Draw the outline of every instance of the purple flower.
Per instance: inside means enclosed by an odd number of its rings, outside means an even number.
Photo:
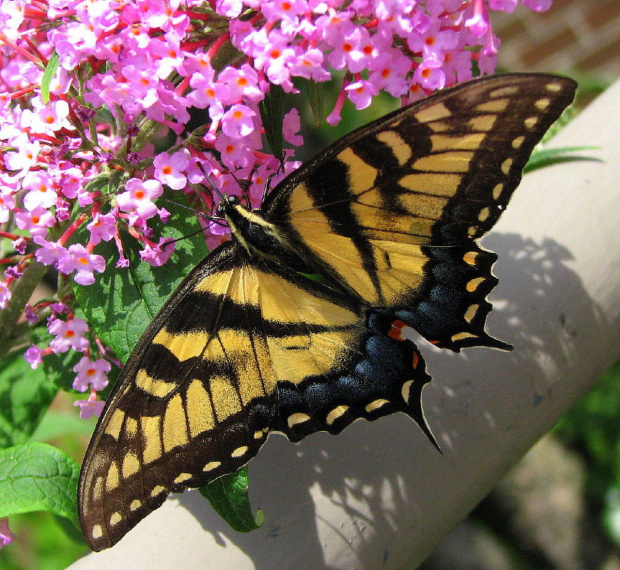
[[[105,261],[102,256],[95,254],[89,253],[83,245],[79,244],[74,244],[68,247],[69,255],[62,257],[57,264],[59,271],[67,275],[75,271],[74,280],[81,285],[89,285],[94,283],[94,270],[100,273],[105,270]]]
[[[38,347],[33,345],[25,351],[24,358],[26,362],[30,364],[31,368],[36,369],[42,363],[42,359],[44,351]]]
[[[253,119],[258,114],[246,105],[235,104],[222,116],[222,131],[228,136],[235,139],[242,139],[249,136],[255,129]]]
[[[64,321],[60,319],[54,319],[48,326],[48,331],[56,337],[50,343],[50,347],[55,354],[67,352],[70,348],[81,353],[89,347],[89,341],[83,336],[88,330],[88,326],[84,320],[77,318],[68,321]]]
[[[52,265],[69,256],[69,253],[65,247],[56,242],[50,242],[39,236],[34,236],[33,241],[42,247],[35,252],[36,260],[45,265]]]
[[[0,518],[0,548],[8,545],[14,540],[14,536],[10,530],[9,525],[9,521],[8,517],[3,517],[5,518]]]
[[[378,94],[378,89],[369,81],[361,79],[346,86],[345,90],[348,94],[348,96],[358,110],[364,109],[370,105],[372,101],[372,97]]]
[[[91,384],[94,390],[99,391],[105,388],[108,384],[107,374],[111,369],[111,363],[103,359],[92,360],[84,355],[74,367],[73,370],[77,375],[73,383],[73,388],[78,391],[85,392]]]
[[[0,309],[5,309],[10,301],[12,295],[10,290],[6,282],[0,280]]]
[[[97,212],[94,216],[93,221],[86,226],[90,233],[90,242],[94,245],[98,244],[101,241],[108,241],[113,238],[116,232],[116,216],[114,213],[104,214]]]
[[[93,391],[87,400],[78,400],[74,402],[74,406],[80,406],[80,411],[79,415],[81,419],[87,420],[93,416],[99,417],[101,415],[105,402],[100,400],[96,400],[96,392]]]
[[[178,190],[183,189],[187,184],[187,180],[184,171],[188,164],[190,156],[189,151],[183,149],[172,154],[162,153],[157,156],[154,161],[155,173],[154,175],[157,180],[173,189]]]
[[[145,219],[149,219],[157,214],[157,208],[153,200],[160,197],[163,192],[162,184],[158,180],[150,179],[144,181],[137,178],[130,178],[125,185],[126,192],[117,195],[117,204],[122,211],[134,213],[140,218]]]
[[[140,253],[140,257],[151,265],[157,267],[161,266],[168,260],[170,256],[175,250],[175,244],[169,240],[171,238],[161,238],[158,244],[147,245]]]

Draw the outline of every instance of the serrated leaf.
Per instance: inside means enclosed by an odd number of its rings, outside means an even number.
[[[189,236],[201,228],[194,212],[176,205],[165,205],[172,215],[173,224],[153,223],[154,235],[182,239],[176,243],[176,248],[169,261],[163,267],[154,267],[139,258],[139,247],[136,241],[128,236],[123,241],[125,252],[130,264],[129,270],[117,269],[115,265],[119,256],[114,242],[101,242],[93,252],[105,257],[107,264],[105,272],[96,276],[95,284],[87,286],[74,285],[75,296],[89,324],[103,341],[112,349],[119,359],[125,362],[148,324],[188,272],[204,258],[208,252],[205,242],[201,235]],[[176,202],[183,202],[185,196],[177,192],[164,194]]]
[[[33,370],[24,359],[22,352],[14,352],[4,357],[0,363],[0,448],[7,448],[18,444],[25,443],[36,429],[58,390],[57,386],[47,378],[45,370],[41,367]]]
[[[54,50],[48,62],[42,77],[41,88],[41,98],[46,105],[50,99],[50,87],[53,79],[60,64],[59,61],[59,57],[56,51]]]
[[[27,443],[0,451],[0,518],[20,513],[44,510],[69,519],[75,524],[79,524],[76,505],[76,496],[79,467],[73,459],[60,450],[50,445],[42,443]]]
[[[265,520],[264,514],[259,508],[255,518],[252,512],[248,494],[248,471],[246,466],[234,473],[226,475],[199,489],[200,493],[209,500],[214,510],[235,530],[239,532],[248,532],[260,528]]]

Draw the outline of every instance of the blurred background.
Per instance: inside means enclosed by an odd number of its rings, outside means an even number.
[[[554,430],[540,441],[477,508],[444,542],[420,568],[426,570],[620,570],[620,367],[619,363],[606,373],[596,388],[563,417]],[[620,76],[620,2],[616,0],[555,0],[549,12],[537,14],[521,7],[511,14],[492,14],[494,29],[501,40],[499,72],[538,71],[561,73],[574,77],[580,84],[579,105],[584,105]],[[11,517],[11,529],[17,538],[10,546],[0,551],[0,570],[60,570],[87,552],[85,544],[61,519],[42,512]],[[62,392],[34,435],[35,439],[51,443],[71,453],[80,463],[95,422],[80,420],[72,404],[75,398]],[[318,149],[361,124],[385,113],[393,102],[380,103],[365,116],[349,120],[346,107],[341,125],[327,134],[315,132],[304,133],[308,148]],[[302,159],[315,153],[310,149]]]

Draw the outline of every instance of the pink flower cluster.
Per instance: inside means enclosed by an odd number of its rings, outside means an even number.
[[[82,285],[91,285],[106,266],[106,260],[94,251],[100,242],[112,241],[119,249],[118,267],[128,267],[118,232],[122,228],[142,244],[142,257],[154,266],[165,263],[173,250],[148,227],[156,216],[166,222],[171,214],[157,202],[165,187],[188,194],[210,211],[214,201],[207,189],[214,183],[226,194],[242,193],[238,180],[250,182],[243,190],[258,207],[268,178],[272,185],[297,166],[293,148],[285,149],[283,161],[264,151],[260,104],[274,84],[289,92],[297,92],[299,81],[325,82],[336,77],[341,88],[327,121],[335,125],[346,100],[362,110],[383,90],[406,104],[437,89],[471,78],[474,65],[484,74],[494,71],[498,42],[489,22],[489,10],[513,11],[519,0],[96,0],[1,0],[0,11],[0,236],[12,241],[12,251],[3,261],[7,267],[0,285],[0,309],[10,304],[13,284],[34,259]],[[26,319],[33,324],[46,317],[53,340],[49,348],[31,347],[25,357],[35,367],[46,354],[74,350],[86,353],[77,367],[74,388],[92,393],[81,405],[86,415],[100,408],[95,393],[105,385],[109,360],[84,321],[73,316],[73,299],[64,287],[62,303],[44,302],[26,308]],[[285,117],[283,139],[292,147],[301,145],[299,113],[294,109]],[[164,128],[176,139],[170,151],[156,152],[153,143]],[[191,111],[204,113],[204,127],[188,132]],[[552,0],[522,0],[522,4],[536,11],[547,9]],[[210,245],[221,241],[222,226],[212,223]],[[87,236],[77,244],[75,235]]]

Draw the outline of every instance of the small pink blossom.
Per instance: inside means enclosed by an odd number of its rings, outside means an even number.
[[[125,185],[126,192],[121,193],[117,197],[117,204],[122,211],[134,213],[142,219],[149,219],[157,214],[157,207],[152,200],[159,198],[163,192],[162,184],[158,180],[152,179],[148,179],[144,181],[137,178],[130,178]]]
[[[235,139],[242,139],[250,135],[255,129],[253,119],[257,114],[247,106],[238,104],[233,106],[222,116],[222,131],[228,136]]]
[[[0,281],[0,309],[5,309],[10,301],[12,295],[7,283],[3,281]]]
[[[48,209],[56,204],[57,199],[57,195],[52,177],[44,170],[28,172],[23,180],[23,188],[28,191],[23,200],[26,210],[33,210],[38,207]]]
[[[351,83],[344,88],[347,93],[349,98],[354,104],[356,109],[360,110],[366,108],[371,104],[373,96],[378,95],[378,89],[369,81],[361,79],[361,80]]]
[[[95,214],[93,221],[86,225],[90,233],[90,240],[93,245],[97,245],[101,241],[108,241],[112,239],[116,232],[116,217],[113,213],[105,214],[98,213]]]
[[[43,237],[47,235],[48,228],[52,227],[56,222],[54,215],[46,209],[40,206],[36,206],[33,210],[24,212],[17,212],[15,215],[15,221],[18,228],[29,231],[31,236],[39,236]]]
[[[80,406],[80,411],[79,415],[81,419],[87,420],[93,416],[98,417],[101,415],[105,402],[97,399],[97,393],[93,390],[87,400],[78,400],[74,402],[74,406]]]
[[[0,223],[4,223],[8,221],[10,216],[11,211],[15,208],[15,201],[14,197],[12,193],[9,189],[0,188]]]
[[[9,527],[9,521],[8,517],[0,518],[0,549],[9,544],[14,540],[14,536]]]
[[[263,99],[265,94],[259,86],[258,76],[257,71],[245,62],[239,69],[229,66],[223,69],[218,78],[225,86],[228,90],[227,96],[222,98],[222,104],[231,104],[238,103],[243,100],[253,103],[257,103]]]
[[[164,264],[175,250],[175,244],[168,238],[161,238],[158,244],[147,245],[140,253],[140,257],[154,267],[158,267]]]
[[[426,60],[419,65],[414,74],[414,79],[425,89],[429,90],[429,91],[441,89],[445,86],[445,74],[443,70],[443,62],[436,60]]]
[[[69,321],[64,321],[60,319],[54,319],[48,326],[48,331],[56,337],[50,342],[50,346],[53,352],[56,354],[67,352],[70,348],[78,352],[82,352],[89,347],[89,341],[83,336],[88,330],[88,324],[82,319],[75,318]]]
[[[75,271],[74,281],[82,285],[90,285],[95,282],[94,271],[101,273],[105,270],[105,259],[100,255],[89,253],[83,245],[79,244],[74,244],[68,247],[69,255],[60,259],[57,264],[59,271],[67,275]]]
[[[294,146],[299,146],[303,144],[303,137],[298,133],[301,128],[301,122],[299,113],[295,107],[283,117],[283,136],[285,141]]]
[[[162,184],[166,185],[173,189],[178,190],[183,189],[187,184],[187,179],[184,172],[189,162],[190,154],[187,148],[174,153],[171,155],[165,152],[158,155],[154,161],[155,172],[154,176]]]
[[[40,365],[42,364],[42,360],[44,353],[43,349],[33,345],[26,350],[24,356],[24,358],[28,364],[29,363],[32,369],[36,369]]]
[[[69,256],[69,253],[65,247],[56,242],[51,242],[46,240],[42,237],[37,235],[32,239],[36,244],[42,246],[35,252],[36,260],[45,265],[52,265]]]
[[[93,361],[84,355],[72,370],[78,374],[73,383],[73,388],[78,391],[85,392],[92,384],[92,388],[97,391],[103,390],[108,384],[107,374],[111,369],[111,364],[107,360],[99,359]]]

